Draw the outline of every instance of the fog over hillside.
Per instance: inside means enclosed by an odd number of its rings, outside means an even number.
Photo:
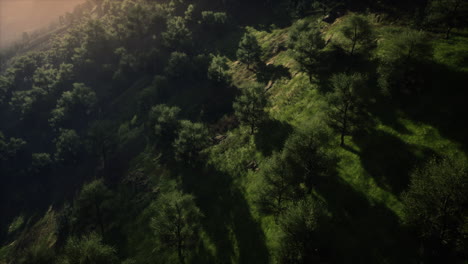
[[[21,37],[23,32],[30,32],[47,26],[53,21],[58,19],[58,17],[68,11],[72,11],[77,4],[84,2],[84,0],[0,0],[0,46],[3,46]]]

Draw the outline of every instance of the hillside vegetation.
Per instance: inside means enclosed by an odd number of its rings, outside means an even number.
[[[92,0],[62,18],[59,27],[5,55],[0,83],[0,264],[53,263],[59,264],[231,263],[462,263],[468,262],[468,127],[466,123],[468,70],[468,4],[461,0],[382,1],[294,0],[242,1],[180,0],[176,1],[124,0]]]

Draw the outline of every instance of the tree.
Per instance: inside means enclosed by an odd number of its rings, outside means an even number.
[[[175,251],[180,263],[185,263],[185,260],[190,251],[196,247],[199,237],[200,220],[203,216],[195,203],[193,196],[179,191],[173,191],[171,192],[162,194],[157,200],[154,205],[156,215],[151,219],[151,226],[155,234],[157,246],[159,250],[169,249]]]
[[[222,31],[225,27],[227,25],[228,19],[227,14],[224,12],[203,11],[202,11],[201,14],[202,16],[201,23],[205,28],[215,30],[213,31],[222,33]]]
[[[79,123],[79,121],[85,121],[86,117],[90,115],[93,109],[97,102],[97,98],[96,94],[93,90],[82,83],[74,83],[72,91],[67,91],[62,94],[61,98],[57,101],[57,105],[55,109],[51,112],[52,117],[49,119],[49,123],[54,127],[63,122],[73,120],[73,123]]]
[[[162,33],[163,40],[166,47],[175,49],[176,50],[182,50],[190,45],[192,39],[192,35],[189,29],[187,28],[185,18],[178,16],[170,18],[167,22],[167,30]]]
[[[319,177],[325,177],[329,175],[331,170],[334,166],[335,157],[329,152],[332,133],[327,125],[322,122],[314,122],[313,125],[305,126],[295,131],[285,142],[283,150],[283,155],[286,163],[290,164],[297,185],[305,186],[307,188],[306,192],[310,192],[317,181]]]
[[[85,230],[91,226],[94,226],[99,229],[100,236],[104,238],[105,230],[105,222],[106,214],[108,214],[110,205],[109,203],[112,195],[111,191],[107,188],[102,179],[98,179],[84,185],[79,195],[75,201],[74,209],[78,223],[75,223],[76,228],[81,231]]]
[[[0,75],[0,107],[3,103],[7,102],[8,96],[10,92],[12,87],[12,83],[11,78],[6,77],[8,76]]]
[[[55,87],[57,78],[57,70],[51,67],[44,66],[37,68],[33,76],[33,86],[36,87],[40,88],[49,93],[53,91]]]
[[[308,74],[310,83],[312,81],[312,75],[324,66],[323,55],[323,49],[325,48],[326,44],[318,27],[306,22],[298,22],[292,29],[289,36],[289,48],[291,49],[293,57],[301,66],[301,70]]]
[[[29,90],[23,91],[14,91],[11,98],[10,105],[14,111],[20,114],[20,119],[24,119],[25,116],[33,112],[36,104],[43,99],[47,92],[41,88],[35,87]]]
[[[75,64],[82,73],[95,73],[88,71],[92,68],[99,67],[103,64],[111,62],[114,57],[112,56],[114,49],[111,45],[112,43],[110,38],[110,34],[106,31],[106,27],[102,21],[97,19],[89,19],[81,28],[80,34],[82,34],[81,45],[80,47],[76,48],[72,59]]]
[[[44,59],[44,54],[37,52],[30,52],[30,53],[15,59],[10,67],[7,71],[7,75],[11,76],[12,82],[16,86],[17,90],[26,90],[31,88],[32,80],[35,71],[42,63]]]
[[[346,18],[341,27],[340,31],[344,38],[344,43],[341,44],[348,49],[348,52],[351,56],[355,54],[356,50],[361,49],[365,49],[369,47],[373,40],[373,31],[372,27],[367,18],[363,15],[352,14]]]
[[[261,61],[260,57],[262,52],[261,48],[255,36],[249,32],[245,33],[239,44],[239,47],[237,51],[237,57],[239,61],[247,65],[247,69],[250,69],[251,64],[252,65],[256,65]]]
[[[226,84],[230,83],[231,79],[231,75],[229,73],[229,69],[228,60],[225,56],[215,55],[217,56],[212,56],[211,62],[208,69],[208,78],[213,81],[217,83]]]
[[[235,113],[240,122],[249,126],[250,128],[250,134],[254,134],[255,130],[257,129],[259,124],[266,118],[266,113],[264,110],[267,104],[267,99],[265,95],[264,87],[259,84],[254,84],[241,89],[241,95],[236,98],[233,106]]]
[[[81,238],[73,237],[69,237],[64,248],[64,252],[63,256],[59,259],[58,264],[80,264],[85,263],[108,264],[115,264],[119,263],[117,257],[116,250],[110,246],[104,244],[101,237],[95,233],[91,233]]]
[[[421,65],[432,57],[432,47],[430,42],[427,38],[425,33],[418,31],[408,29],[401,32],[391,34],[380,42],[378,56],[380,60],[380,64],[378,68],[379,78],[379,85],[385,94],[391,94],[392,90],[397,88],[401,91],[418,88],[418,84],[417,80],[423,78],[420,73]]]
[[[42,172],[50,168],[53,162],[50,156],[50,154],[46,153],[33,153],[32,156],[32,168],[33,172],[38,173]]]
[[[60,64],[57,74],[56,84],[59,85],[63,86],[68,85],[72,85],[71,82],[74,76],[73,69],[74,68],[72,64],[67,64],[64,63]]]
[[[323,263],[323,258],[322,260],[320,254],[321,242],[320,244],[321,237],[318,233],[321,222],[325,215],[323,207],[318,201],[314,201],[311,197],[306,197],[306,198],[289,207],[280,217],[279,224],[283,234],[280,240],[279,257],[279,263]]]
[[[4,134],[0,131],[0,161],[8,161],[8,160],[13,158],[20,152],[24,149],[27,143],[23,139],[19,138],[8,138],[10,139],[5,138]]]
[[[58,161],[70,161],[70,162],[74,161],[78,158],[82,151],[81,140],[75,130],[67,129],[59,129],[59,135],[55,142],[56,147],[55,158]]]
[[[174,79],[178,80],[185,79],[189,79],[192,72],[193,67],[190,58],[185,53],[181,52],[172,52],[169,59],[167,64],[164,70],[167,76]]]
[[[152,138],[155,138],[156,142],[166,146],[174,141],[179,125],[178,115],[180,111],[179,107],[164,105],[166,104],[161,104],[152,107],[149,113],[148,122],[147,127]]]
[[[265,213],[272,213],[276,218],[287,208],[288,202],[294,201],[297,196],[296,192],[298,186],[294,183],[295,176],[293,173],[292,169],[279,153],[275,153],[263,166],[262,171],[262,180],[259,185],[259,189],[257,193],[257,197],[256,201],[261,211]]]
[[[411,181],[408,189],[403,195],[403,202],[405,206],[405,222],[416,229],[426,245],[433,245],[426,250],[429,258],[440,257],[440,260],[448,260],[449,254],[462,253],[466,248],[466,238],[468,234],[466,227],[466,221],[468,218],[468,167],[466,161],[460,157],[445,157],[441,159],[433,159],[429,161],[423,166],[415,170],[411,175]]]
[[[173,143],[173,147],[175,152],[176,159],[182,160],[188,162],[198,157],[200,151],[207,147],[209,142],[209,134],[207,129],[204,124],[200,123],[193,123],[187,120],[181,120],[180,123],[180,127],[176,138]]]
[[[341,137],[340,147],[345,145],[345,136],[350,134],[351,131],[355,129],[359,122],[361,111],[361,103],[360,92],[362,91],[364,84],[364,79],[362,75],[358,74],[346,74],[342,73],[331,76],[331,84],[333,88],[333,92],[328,96],[327,100],[330,108],[328,114],[330,125],[340,133]]]
[[[445,28],[445,39],[449,39],[453,29],[465,25],[467,21],[466,14],[468,11],[468,3],[464,0],[431,0],[428,5],[427,12],[427,22],[431,25],[437,27],[441,27]]]

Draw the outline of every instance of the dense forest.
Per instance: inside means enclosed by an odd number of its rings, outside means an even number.
[[[22,40],[0,51],[0,264],[284,263],[468,263],[468,2],[464,0],[256,0],[89,0],[59,18],[54,25],[33,35],[24,32]]]

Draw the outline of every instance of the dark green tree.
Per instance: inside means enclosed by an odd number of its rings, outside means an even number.
[[[8,68],[7,73],[12,78],[12,82],[18,90],[25,90],[30,89],[32,84],[33,76],[37,68],[43,63],[44,57],[44,53],[35,52],[31,52],[19,57],[14,59],[12,63],[11,67]]]
[[[23,139],[19,138],[9,138],[8,140],[0,130],[0,161],[6,161],[10,159],[15,157],[19,152],[23,150],[27,143]]]
[[[74,162],[81,155],[83,150],[82,147],[82,143],[80,138],[75,130],[67,129],[60,129],[59,134],[55,142],[56,148],[55,156],[55,160],[59,161],[63,161]]]
[[[83,122],[86,117],[90,115],[93,109],[97,102],[97,98],[96,94],[93,90],[82,83],[74,83],[72,91],[67,91],[62,94],[61,98],[57,101],[57,105],[55,109],[51,113],[52,116],[49,120],[51,126],[56,127],[60,124],[64,122],[73,120],[74,123]]]
[[[408,189],[403,195],[403,202],[405,206],[405,222],[416,229],[426,245],[426,253],[429,258],[436,257],[436,260],[446,260],[451,262],[450,255],[457,254],[463,255],[461,252],[466,251],[468,231],[466,227],[466,222],[468,218],[468,167],[466,161],[461,157],[445,157],[441,159],[432,159],[423,166],[415,170],[411,175],[411,182]]]
[[[283,152],[284,159],[290,166],[293,171],[296,184],[306,187],[306,192],[310,192],[320,177],[325,177],[329,175],[334,166],[335,157],[330,151],[331,147],[332,131],[324,122],[315,122],[311,125],[297,129],[294,133],[289,136],[284,145]]]
[[[267,99],[265,94],[264,87],[260,84],[255,84],[242,88],[241,95],[236,98],[233,106],[235,114],[241,123],[249,126],[250,130],[250,134],[254,134],[260,123],[266,119],[267,115],[264,108],[266,107],[267,103]]]
[[[10,103],[12,110],[19,114],[22,121],[27,115],[32,113],[35,107],[34,107],[37,103],[43,99],[47,92],[41,88],[36,87],[30,90],[20,91],[13,91]]]
[[[102,179],[98,179],[84,185],[79,195],[75,201],[74,208],[74,213],[76,217],[76,223],[74,223],[74,227],[81,232],[90,228],[93,229],[98,229],[101,237],[105,235],[106,226],[109,223],[105,222],[110,210],[112,193],[111,192],[104,183]]]
[[[318,27],[306,22],[298,22],[291,30],[289,37],[289,48],[291,49],[293,57],[300,65],[302,71],[308,74],[310,83],[312,81],[312,75],[322,68],[325,63],[323,49],[325,48],[326,44]]]
[[[208,78],[216,83],[229,84],[231,80],[231,76],[229,73],[229,69],[228,60],[225,56],[215,55],[217,56],[212,56],[211,62],[208,69]]]
[[[374,39],[374,35],[372,26],[370,23],[368,18],[363,15],[353,14],[345,19],[340,29],[340,32],[344,38],[341,44],[342,44],[343,48],[348,51],[351,56],[355,54],[359,50],[363,50],[368,49],[371,45]]]
[[[310,197],[306,197],[306,198],[288,207],[281,216],[279,221],[279,225],[283,233],[281,238],[280,247],[278,251],[278,257],[279,263],[320,263],[324,261],[321,257],[321,242],[323,239],[318,232],[322,221],[325,215],[324,209],[322,204],[314,200]]]
[[[464,0],[431,0],[428,5],[427,10],[427,15],[426,19],[428,24],[436,28],[440,27],[444,29],[445,35],[445,39],[449,39],[454,28],[463,27],[468,21],[466,15],[468,11],[468,3]]]
[[[340,146],[345,146],[345,136],[350,134],[354,130],[355,130],[360,123],[360,119],[362,112],[362,104],[361,93],[364,87],[364,79],[362,75],[358,74],[348,74],[343,73],[332,76],[331,81],[333,92],[328,95],[327,99],[329,107],[328,115],[328,119],[331,126],[340,133],[341,141]]]
[[[64,250],[63,256],[58,259],[58,264],[80,264],[87,263],[92,264],[116,264],[120,263],[117,256],[116,250],[112,247],[103,243],[101,237],[95,233],[89,233],[91,234],[81,237],[82,238],[72,237],[68,238]]]
[[[0,105],[1,105],[7,101],[8,97],[9,94],[11,90],[12,84],[11,78],[6,77],[8,76],[0,75]]]
[[[167,76],[173,79],[179,80],[183,79],[187,79],[191,76],[193,69],[192,63],[188,55],[182,52],[173,52],[171,54],[167,64],[164,70]]]
[[[53,161],[49,153],[33,153],[32,156],[32,166],[31,166],[34,173],[40,173],[44,171],[49,169],[53,163]]]
[[[247,65],[247,69],[251,69],[250,67],[253,65],[258,65],[261,60],[261,55],[262,51],[260,46],[255,36],[251,33],[247,32],[248,33],[245,33],[240,42],[239,45],[237,52],[237,57],[239,61]]]
[[[51,67],[50,67],[42,66],[44,67],[39,67],[35,72],[33,76],[33,86],[39,88],[43,90],[47,93],[54,91],[56,85],[58,74],[57,70]]]
[[[157,249],[161,251],[168,250],[176,253],[179,263],[185,263],[186,258],[190,255],[190,251],[196,247],[199,239],[199,235],[200,221],[203,215],[195,203],[193,196],[179,191],[173,191],[171,192],[162,194],[157,200],[154,205],[156,215],[151,219],[151,226],[155,234]]]
[[[167,22],[167,30],[161,34],[164,42],[164,45],[169,48],[176,50],[183,50],[187,48],[190,44],[192,40],[192,35],[191,31],[187,27],[186,22],[184,18],[179,16],[171,17]]]
[[[202,11],[201,15],[202,15],[201,23],[203,27],[209,30],[213,30],[216,32],[222,33],[222,30],[226,28],[226,26],[228,23],[228,17],[226,13],[224,12],[203,11]]]
[[[154,138],[155,142],[163,147],[167,147],[170,143],[174,141],[179,125],[178,115],[180,111],[178,107],[161,104],[152,107],[149,113],[147,125],[148,131],[151,136],[149,138]]]
[[[292,169],[284,159],[280,153],[274,153],[272,157],[265,162],[261,168],[262,176],[262,180],[258,186],[259,189],[257,193],[256,203],[257,203],[261,212],[269,214],[273,214],[276,218],[285,210],[289,204],[297,198],[297,185],[295,185],[295,176],[293,173]]]
[[[207,129],[204,124],[200,123],[193,123],[187,120],[181,120],[180,123],[180,127],[176,138],[173,144],[176,159],[184,161],[189,162],[195,159],[199,156],[201,150],[208,146],[209,142],[209,133]]]
[[[432,56],[432,47],[424,32],[407,29],[401,32],[392,34],[382,40],[379,44],[379,49],[378,56],[380,60],[380,64],[378,68],[379,78],[379,84],[384,94],[393,95],[397,92],[403,92],[418,89],[420,85],[418,80],[423,78],[423,74],[420,70],[423,63],[430,60]]]
[[[96,69],[96,66],[101,67],[102,64],[110,62],[114,57],[112,56],[114,51],[111,40],[111,37],[102,21],[97,19],[88,19],[81,28],[81,46],[75,49],[72,60],[83,75],[86,74],[95,73],[88,70],[92,69]],[[102,68],[99,70],[102,71]]]

